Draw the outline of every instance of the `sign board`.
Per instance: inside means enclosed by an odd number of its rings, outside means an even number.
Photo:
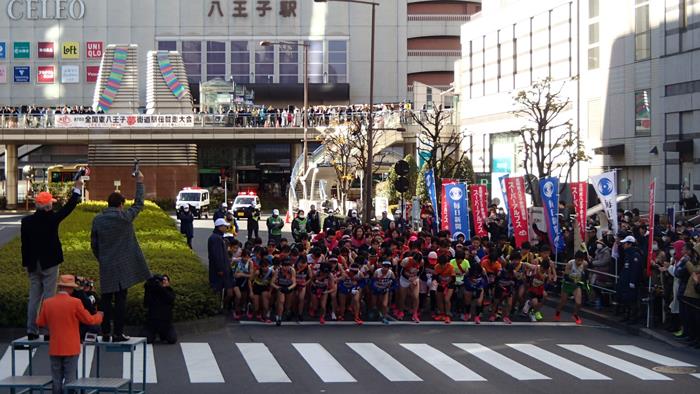
[[[30,81],[30,73],[31,71],[29,66],[15,66],[14,69],[14,82],[17,83],[29,83]]]
[[[52,65],[47,65],[43,66],[37,66],[37,82],[41,84],[51,84],[55,83],[55,67]]]
[[[375,197],[375,215],[378,220],[382,218],[382,212],[388,212],[389,209],[388,204],[388,199],[385,197]]]
[[[42,59],[53,59],[54,57],[54,43],[52,42],[39,42],[38,45],[38,57]]]
[[[80,46],[79,42],[74,42],[64,42],[62,45],[62,59],[80,59]]]
[[[13,50],[14,58],[17,59],[29,59],[30,57],[30,43],[28,42],[14,42],[13,46]]]
[[[0,64],[0,84],[3,84],[7,83],[7,70],[6,65],[2,64],[1,66]]]
[[[65,84],[80,83],[80,74],[79,76],[80,67],[77,65],[63,65],[61,69],[61,83]]]
[[[7,46],[6,42],[0,42],[0,59],[6,59],[7,47]]]
[[[88,41],[86,44],[86,57],[89,59],[101,59],[103,54],[103,41]]]
[[[86,7],[84,0],[8,0],[6,8],[7,16],[12,20],[67,20],[65,19],[79,20],[83,19],[85,15]]]
[[[100,66],[86,66],[86,82],[89,83],[96,83],[97,81],[100,69]]]
[[[194,127],[194,116],[189,115],[111,115],[99,114],[101,115],[58,115],[55,120],[55,127],[58,128],[190,128]]]

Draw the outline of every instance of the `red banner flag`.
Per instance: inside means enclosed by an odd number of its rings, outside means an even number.
[[[585,242],[587,217],[588,193],[588,186],[587,182],[576,182],[570,184],[573,201],[576,213],[576,218],[578,225],[581,239]]]
[[[507,196],[511,223],[512,223],[516,246],[517,248],[521,247],[523,243],[528,241],[528,232],[529,226],[527,209],[526,204],[524,177],[510,177],[505,179],[506,194]]]
[[[441,179],[441,211],[440,230],[449,230],[450,228],[448,205],[447,199],[445,198],[446,192],[445,187],[446,185],[456,183],[456,180],[448,178],[443,178],[445,179]]]
[[[470,185],[471,207],[475,232],[475,235],[479,237],[485,237],[489,235],[485,227],[485,222],[488,215],[488,191],[486,185]]]
[[[649,235],[648,246],[647,269],[647,276],[651,276],[652,270],[651,266],[652,260],[652,253],[653,249],[652,246],[654,239],[654,230],[655,222],[654,217],[655,195],[655,179],[650,182],[649,203],[649,229],[648,227]]]

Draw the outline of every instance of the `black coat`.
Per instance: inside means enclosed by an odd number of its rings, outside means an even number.
[[[147,310],[147,321],[156,321],[160,324],[167,323],[171,323],[173,319],[173,309],[176,296],[174,290],[170,287],[164,287],[158,282],[150,278],[145,284],[144,305]]]
[[[194,216],[190,210],[189,212],[179,211],[178,213],[178,217],[181,223],[180,228],[180,232],[188,238],[193,238],[194,232],[193,228]]]
[[[320,216],[318,211],[309,211],[307,217],[307,232],[317,234],[321,232],[321,227]]]
[[[32,215],[24,217],[21,222],[22,260],[22,265],[26,268],[28,272],[34,272],[38,265],[42,271],[57,266],[63,262],[63,254],[58,232],[60,223],[74,210],[80,200],[80,193],[73,193],[65,206],[56,212],[52,211],[37,211]]]
[[[619,274],[618,289],[618,294],[623,301],[630,302],[636,300],[641,285],[643,265],[642,255],[640,251],[635,245],[630,248],[625,250],[621,254],[622,266]],[[634,287],[630,287],[630,283],[634,285]]]
[[[216,290],[220,290],[226,286],[226,280],[230,275],[231,268],[228,257],[228,253],[226,244],[224,240],[223,235],[218,229],[215,229],[210,236],[208,240],[209,281],[211,286]],[[219,272],[223,272],[224,276],[222,277],[218,275]]]

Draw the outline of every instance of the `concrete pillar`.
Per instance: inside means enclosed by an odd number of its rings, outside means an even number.
[[[18,171],[17,164],[18,166],[18,150],[17,145],[5,145],[5,169],[6,187],[7,209],[17,209],[18,187],[17,181]]]
[[[293,167],[298,159],[303,155],[303,144],[299,143],[295,143],[291,144],[291,152],[290,162],[292,166]]]

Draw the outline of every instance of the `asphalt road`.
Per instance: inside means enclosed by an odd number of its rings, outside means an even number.
[[[0,246],[4,245],[12,240],[20,234],[21,220],[25,215],[21,214],[6,214],[0,215]]]
[[[383,393],[393,390],[408,393],[454,393],[461,392],[500,393],[504,392],[585,394],[611,392],[623,393],[696,392],[700,386],[700,375],[660,373],[651,369],[658,366],[689,366],[692,371],[700,371],[700,353],[694,350],[674,348],[656,341],[628,335],[617,330],[592,324],[578,327],[569,323],[554,325],[524,323],[510,326],[483,324],[479,326],[464,323],[448,326],[441,324],[370,325],[359,327],[348,324],[331,324],[322,327],[314,323],[301,325],[294,323],[282,326],[232,323],[224,328],[204,334],[182,336],[176,345],[156,345],[150,348],[147,371],[148,393],[224,393],[239,392],[262,393]],[[128,364],[121,354],[107,353],[102,355],[102,376],[120,377],[128,373]],[[33,356],[35,373],[48,373],[46,349],[42,348]],[[8,374],[9,353],[5,353],[0,363],[0,378]],[[136,376],[140,378],[142,368],[136,367]]]

